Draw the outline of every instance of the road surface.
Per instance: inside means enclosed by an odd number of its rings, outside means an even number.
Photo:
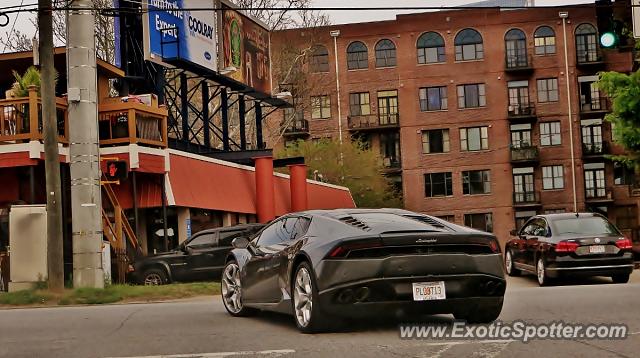
[[[630,283],[621,285],[609,284],[609,280],[599,279],[567,283],[551,287],[538,288],[533,277],[509,278],[504,308],[500,319],[505,322],[520,320],[535,323],[543,323],[558,320],[582,323],[623,323],[628,325],[631,335],[625,340],[560,341],[542,340],[525,343],[514,341],[489,343],[452,340],[400,340],[397,321],[363,322],[343,332],[313,335],[299,334],[291,317],[265,313],[252,318],[233,318],[227,315],[218,296],[164,303],[0,310],[0,357],[139,357],[158,356],[203,357],[227,357],[253,355],[261,357],[456,357],[460,356],[473,357],[557,356],[574,357],[637,357],[640,347],[640,272],[636,271]],[[427,316],[428,322],[451,322],[451,316]]]

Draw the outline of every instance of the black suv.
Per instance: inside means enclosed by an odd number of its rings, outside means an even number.
[[[186,282],[191,281],[219,280],[225,263],[225,259],[228,253],[232,249],[231,241],[237,237],[248,237],[263,228],[264,224],[243,224],[241,225],[205,230],[194,234],[189,240],[182,243],[178,248],[173,251],[143,258],[135,262],[130,268],[130,279],[136,283],[148,285],[160,285],[176,281]]]

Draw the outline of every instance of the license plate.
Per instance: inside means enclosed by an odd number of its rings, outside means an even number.
[[[589,252],[594,254],[601,253],[605,253],[605,246],[603,245],[593,245],[589,246]]]
[[[438,281],[434,282],[413,283],[413,297],[414,301],[439,300],[446,299],[445,290],[445,285],[444,281]]]

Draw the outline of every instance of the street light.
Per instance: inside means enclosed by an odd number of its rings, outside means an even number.
[[[564,50],[565,72],[567,95],[567,102],[568,110],[570,142],[571,160],[572,185],[573,201],[573,211],[576,212],[578,211],[577,207],[576,186],[575,163],[574,144],[573,125],[571,101],[570,80],[569,73],[567,41],[566,26],[566,20],[569,16],[568,12],[564,11],[559,12],[559,16],[562,20],[563,30],[563,44]]]

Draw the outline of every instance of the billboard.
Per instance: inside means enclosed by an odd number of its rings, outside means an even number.
[[[183,60],[213,70],[217,70],[216,35],[216,14],[214,8],[214,0],[144,0],[143,5],[143,22],[145,59],[165,65],[168,60]],[[180,9],[205,9],[210,7],[211,11],[193,11]]]
[[[233,67],[237,70],[227,75],[227,76],[267,94],[271,93],[270,53],[269,32],[265,26],[234,9],[224,1],[221,6],[221,58],[221,68],[228,68]]]

